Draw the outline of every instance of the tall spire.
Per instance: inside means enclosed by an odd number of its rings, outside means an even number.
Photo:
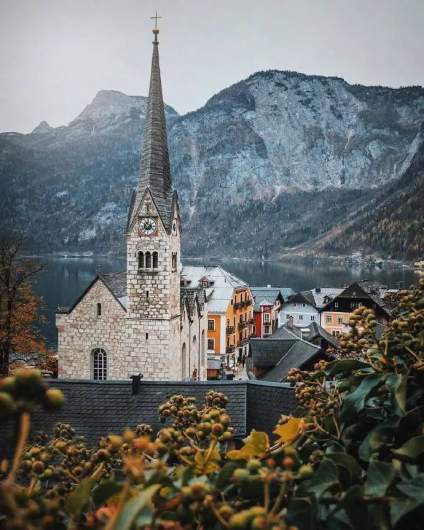
[[[167,139],[166,123],[159,62],[159,47],[157,21],[158,16],[156,12],[155,21],[152,61],[149,93],[144,128],[144,138],[141,158],[140,177],[130,218],[131,222],[144,193],[147,188],[150,190],[163,222],[167,228],[170,221],[170,212],[172,204],[172,184]]]

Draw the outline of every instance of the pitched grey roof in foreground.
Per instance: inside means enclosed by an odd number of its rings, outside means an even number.
[[[90,445],[95,444],[100,437],[111,433],[120,434],[127,427],[133,428],[142,423],[149,423],[157,431],[170,423],[160,423],[157,408],[167,399],[176,393],[196,397],[196,404],[201,405],[207,392],[212,390],[224,393],[229,399],[227,409],[232,421],[236,437],[244,437],[251,429],[262,430],[271,434],[281,414],[289,414],[294,411],[295,405],[294,390],[286,384],[278,384],[255,381],[160,382],[141,381],[138,394],[133,395],[131,381],[57,380],[49,381],[51,386],[61,389],[66,397],[63,408],[59,411],[48,413],[38,410],[33,413],[32,434],[42,431],[50,434],[57,422],[69,423],[75,430],[77,435],[85,437]],[[14,422],[10,421],[7,425],[3,423],[0,427],[0,456],[7,446],[8,438],[13,434]]]
[[[287,339],[275,338],[269,337],[271,338],[254,338],[250,340],[250,350],[254,367],[271,368],[275,366],[279,361],[289,350],[298,339],[293,337]]]

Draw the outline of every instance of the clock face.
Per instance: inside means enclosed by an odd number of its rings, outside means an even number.
[[[155,233],[157,229],[157,224],[156,220],[150,217],[146,217],[141,220],[139,226],[140,233],[144,235],[151,235]]]

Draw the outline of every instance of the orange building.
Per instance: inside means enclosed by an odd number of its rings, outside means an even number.
[[[246,356],[248,352],[248,341],[254,330],[253,305],[253,297],[249,286],[243,281],[220,267],[195,267],[185,266],[182,275],[187,285],[203,287],[206,291],[208,319],[207,352],[210,359],[215,361],[220,359],[226,367],[233,368],[239,359]]]

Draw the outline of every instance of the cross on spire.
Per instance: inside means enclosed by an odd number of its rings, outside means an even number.
[[[156,10],[155,16],[149,18],[156,20],[155,21],[155,28],[153,29],[157,30],[158,29],[157,25],[158,19],[161,19],[162,17],[157,15],[159,14],[157,12]]]
[[[162,18],[161,16],[158,16],[157,10],[154,17],[149,17],[154,20],[155,20],[155,26],[153,30],[152,29],[154,36],[154,44],[158,44],[158,40],[157,38],[159,31],[157,24],[158,20]]]

